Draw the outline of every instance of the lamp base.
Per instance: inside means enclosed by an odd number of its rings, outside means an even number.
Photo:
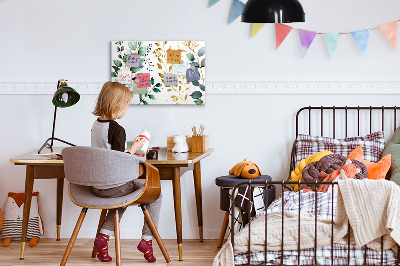
[[[50,137],[52,138],[48,138],[38,151],[38,154],[40,154],[42,150],[46,147],[46,148],[50,148],[51,152],[53,152],[53,147],[52,149],[53,141],[56,140],[63,143],[67,144],[71,146],[76,146],[76,145],[60,139],[58,138]],[[48,143],[51,141],[51,144]]]

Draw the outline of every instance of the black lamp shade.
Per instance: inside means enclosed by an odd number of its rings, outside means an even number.
[[[301,22],[305,22],[305,14],[303,8],[301,4],[298,0],[249,0],[245,5],[242,14],[242,22],[253,23],[280,23]]]
[[[67,86],[67,84],[61,84],[58,89],[54,94],[53,97],[52,102],[54,106],[63,108],[65,107],[69,107],[75,104],[79,101],[80,97],[79,93],[72,88]]]

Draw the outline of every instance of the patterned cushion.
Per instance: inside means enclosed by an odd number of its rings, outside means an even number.
[[[295,155],[295,164],[297,165],[303,159],[316,153],[324,150],[328,150],[334,153],[339,154],[346,156],[354,149],[358,146],[362,146],[364,153],[364,159],[372,162],[376,162],[380,160],[384,147],[384,135],[383,131],[379,131],[370,134],[363,137],[354,137],[342,139],[335,139],[327,137],[312,136],[308,135],[299,134],[296,140]]]

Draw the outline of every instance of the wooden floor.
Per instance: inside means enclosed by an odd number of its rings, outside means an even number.
[[[136,249],[136,247],[140,240],[127,240],[121,239],[122,255],[122,265],[145,265],[147,266],[156,264],[158,265],[189,265],[212,265],[213,259],[219,250],[216,248],[217,244],[217,240],[204,240],[204,242],[199,242],[199,240],[183,240],[183,261],[178,261],[178,252],[176,240],[163,240],[172,261],[170,264],[166,263],[156,242],[154,240],[153,247],[157,260],[155,264],[150,264],[143,258],[143,254]],[[12,241],[9,247],[4,247],[0,246],[0,265],[4,266],[13,265],[59,265],[69,239],[63,239],[60,241],[55,241],[55,239],[40,239],[36,247],[32,247],[26,246],[25,257],[24,261],[19,259],[20,249],[20,242]],[[103,263],[96,259],[91,258],[91,253],[93,245],[93,240],[89,239],[77,239],[68,261],[67,265],[115,265],[114,259],[114,244],[112,238],[110,242],[109,253],[113,258],[113,263]]]

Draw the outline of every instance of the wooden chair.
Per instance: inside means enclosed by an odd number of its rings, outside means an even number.
[[[64,163],[65,179],[69,180],[69,196],[73,203],[81,207],[83,207],[63,257],[60,265],[65,265],[67,261],[84,219],[88,209],[102,209],[96,236],[97,237],[102,226],[105,220],[106,214],[108,209],[116,209],[114,220],[116,265],[121,265],[120,233],[118,208],[133,205],[139,205],[143,212],[145,219],[149,226],[158,244],[167,263],[171,261],[166,249],[145,204],[151,203],[158,199],[161,192],[161,187],[159,173],[157,169],[151,165],[142,161],[138,171],[137,166],[139,157],[125,153],[101,148],[87,147],[72,147],[64,148],[62,152]],[[91,190],[91,186],[112,185],[124,182],[128,182],[135,175],[145,177],[145,180],[137,180],[145,182],[143,188],[135,191],[128,195],[116,198],[103,198],[95,196]],[[93,247],[92,257],[96,257],[96,251]]]

